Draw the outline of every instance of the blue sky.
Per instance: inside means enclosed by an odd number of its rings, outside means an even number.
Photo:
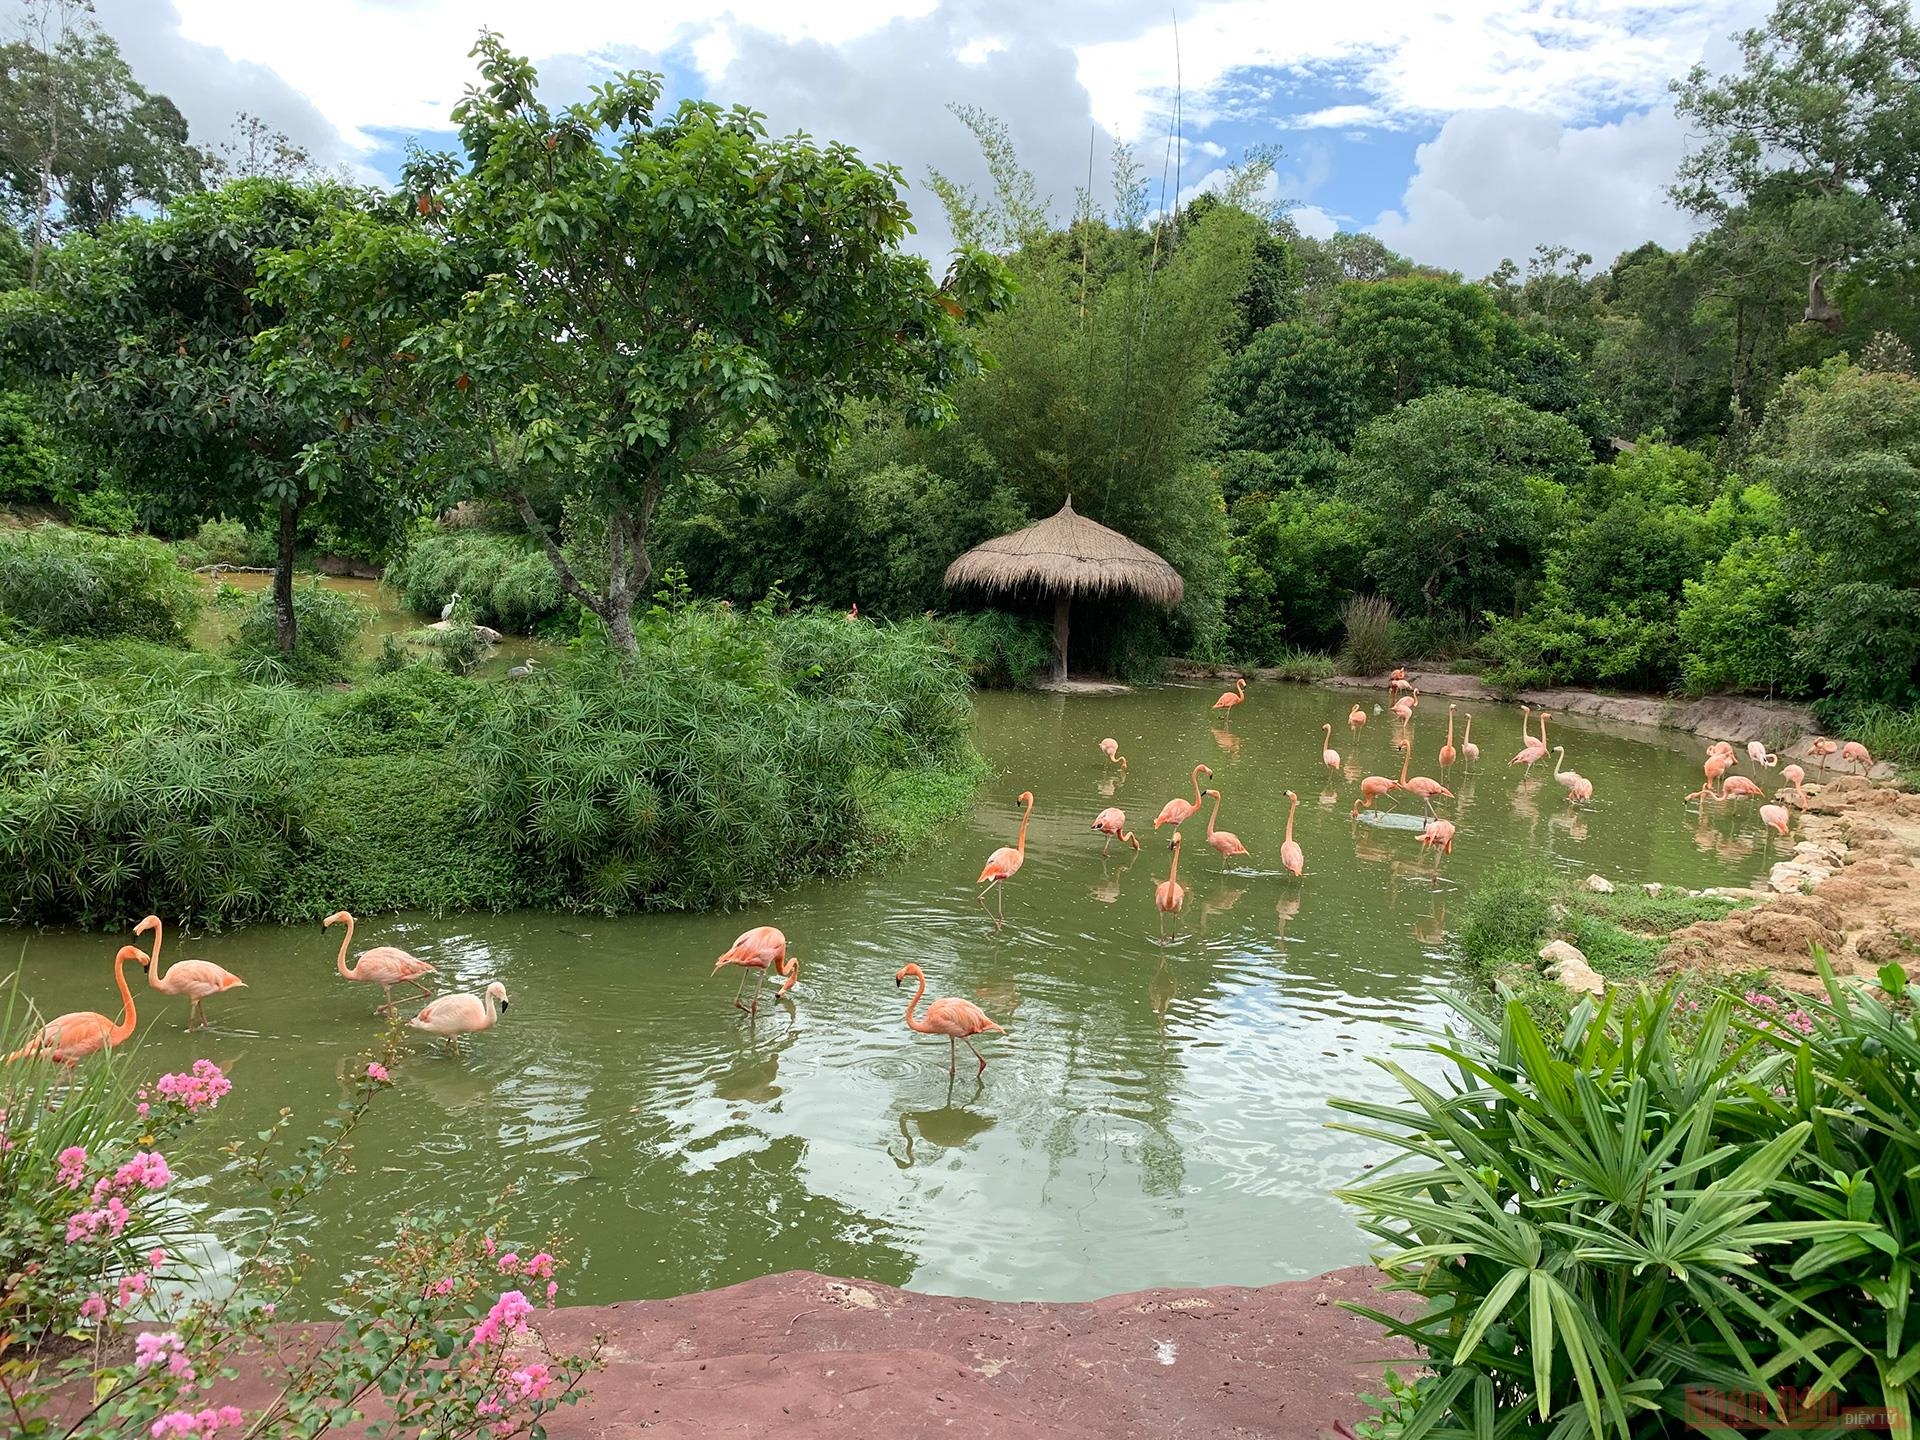
[[[98,12],[145,81],[175,98],[201,138],[215,138],[242,107],[263,116],[330,161],[366,178],[392,177],[409,139],[448,145],[447,113],[472,73],[466,50],[484,23],[537,63],[552,97],[569,99],[620,67],[664,70],[672,92],[754,105],[779,129],[804,128],[900,166],[912,184],[922,250],[938,256],[951,240],[922,183],[929,166],[977,180],[979,164],[948,103],[975,103],[1007,121],[1025,159],[1063,213],[1085,175],[1089,130],[1096,131],[1102,199],[1108,147],[1116,138],[1136,151],[1157,190],[1177,85],[1184,115],[1181,179],[1187,189],[1213,184],[1252,144],[1284,146],[1279,187],[1305,230],[1368,229],[1417,259],[1478,275],[1545,242],[1591,251],[1600,263],[1648,238],[1680,244],[1688,230],[1663,193],[1689,138],[1667,102],[1667,83],[1698,61],[1725,69],[1735,57],[1729,35],[1765,16],[1759,0],[1447,0],[1446,8],[1381,0],[1363,6],[1268,0],[1133,0],[683,0],[673,7],[607,0],[98,0]]]

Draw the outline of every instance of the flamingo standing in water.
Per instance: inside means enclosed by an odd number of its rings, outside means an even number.
[[[454,993],[433,1000],[408,1022],[409,1027],[441,1036],[457,1054],[459,1036],[491,1029],[509,1006],[507,992],[502,982],[494,981],[487,986],[483,996],[467,992]]]
[[[1408,686],[1408,693],[1395,702],[1392,708],[1395,715],[1403,724],[1411,720],[1413,712],[1418,703],[1418,694],[1417,687]]]
[[[1289,814],[1281,851],[1281,860],[1284,868],[1298,878],[1302,873],[1304,864],[1303,850],[1293,838],[1293,824],[1299,801],[1296,792],[1288,791],[1287,796],[1290,802]]]
[[[1214,799],[1214,807],[1208,818],[1206,840],[1221,857],[1223,864],[1232,857],[1248,854],[1248,850],[1235,834],[1214,828],[1222,802],[1221,792],[1215,788],[1204,792]]]
[[[123,1002],[123,1019],[117,1024],[99,1012],[74,1012],[62,1015],[46,1023],[28,1043],[5,1058],[8,1064],[23,1058],[44,1057],[68,1066],[103,1049],[111,1049],[125,1042],[134,1033],[136,1018],[134,1000],[124,974],[124,965],[129,959],[145,964],[148,956],[135,946],[127,945],[119,948],[114,958],[115,979]]]
[[[1778,755],[1768,752],[1763,742],[1757,739],[1748,742],[1747,753],[1755,765],[1770,768],[1778,767]]]
[[[1737,763],[1737,757],[1730,750],[1710,752],[1703,764],[1703,773],[1709,783],[1720,781],[1731,767]]]
[[[1760,785],[1746,777],[1734,775],[1725,777],[1722,783],[1720,798],[1724,800],[1747,797],[1762,797],[1765,793]]]
[[[1236,689],[1222,693],[1211,708],[1226,711],[1225,723],[1230,724],[1232,710],[1245,700],[1246,680],[1241,677],[1236,679]]]
[[[1350,818],[1357,818],[1363,805],[1370,808],[1382,797],[1398,788],[1398,780],[1377,775],[1364,777],[1361,783],[1361,791],[1350,811]]]
[[[1033,792],[1024,791],[1016,799],[1025,807],[1019,829],[1015,846],[998,848],[990,856],[976,882],[984,887],[977,898],[983,911],[985,895],[990,891],[996,892],[997,908],[995,917],[997,930],[1004,919],[1004,883],[1019,871],[1024,861],[1024,848],[1028,825],[1034,802]]]
[[[1164,825],[1179,826],[1197,812],[1202,796],[1199,777],[1204,773],[1210,780],[1213,773],[1209,767],[1203,764],[1194,766],[1191,777],[1194,790],[1194,799],[1190,802],[1182,798],[1176,798],[1166,803],[1154,821],[1155,830]]]
[[[1423,848],[1432,848],[1443,854],[1451,854],[1456,828],[1453,822],[1435,817],[1431,818],[1418,839]]]
[[[1125,843],[1130,843],[1136,852],[1140,850],[1139,842],[1130,831],[1125,830],[1125,814],[1119,807],[1109,807],[1099,812],[1092,823],[1092,829],[1107,836],[1102,852],[1103,858],[1109,854],[1112,841],[1118,839]]]
[[[1872,757],[1865,746],[1855,741],[1846,741],[1840,748],[1840,758],[1847,763],[1858,766],[1860,772],[1863,776],[1869,772],[1874,762]]]
[[[189,996],[191,1001],[188,1030],[194,1029],[195,1015],[202,1026],[209,1025],[203,1004],[205,997],[235,988],[244,988],[245,982],[224,968],[210,962],[193,960],[176,961],[162,973],[160,961],[163,938],[163,924],[158,916],[148,915],[134,928],[136,937],[152,931],[154,939],[151,955],[142,959],[151,987],[164,994]]]
[[[1337,775],[1341,764],[1341,758],[1338,751],[1331,747],[1331,724],[1323,724],[1323,742],[1322,763]]]
[[[732,1003],[734,1007],[757,1015],[757,1003],[769,970],[782,976],[783,981],[774,998],[784,999],[797,982],[798,970],[797,957],[788,956],[786,938],[780,929],[768,925],[754,928],[738,936],[733,945],[716,960],[711,975],[728,965],[741,966],[742,974]],[[759,979],[751,1005],[743,1006],[740,999],[747,971],[759,970]]]
[[[979,1006],[968,1000],[953,998],[936,999],[927,1006],[922,1016],[916,1018],[914,1011],[925,994],[926,978],[918,964],[910,963],[895,973],[896,988],[910,975],[917,978],[918,985],[904,1016],[908,1029],[921,1033],[946,1035],[950,1041],[950,1075],[957,1072],[957,1042],[964,1040],[979,1062],[979,1073],[983,1073],[988,1063],[972,1043],[972,1036],[989,1032],[1005,1034],[1004,1028],[992,1021]]]
[[[1469,713],[1465,717],[1465,726],[1461,748],[1461,753],[1464,759],[1469,762],[1478,761],[1480,754],[1480,748],[1470,739],[1473,716]]]
[[[1803,789],[1805,776],[1803,768],[1797,764],[1789,764],[1781,768],[1782,778],[1791,786],[1795,794],[1796,802],[1804,806],[1806,797]]]
[[[1545,758],[1547,751],[1544,739],[1536,739],[1529,731],[1528,726],[1531,714],[1531,707],[1523,704],[1523,749],[1508,761],[1510,766],[1524,764],[1529,775],[1533,764]]]
[[[1455,761],[1457,753],[1453,742],[1454,732],[1455,704],[1450,703],[1448,709],[1449,718],[1447,739],[1439,751],[1439,762],[1442,768],[1449,768]]]
[[[1432,800],[1436,798],[1453,798],[1452,792],[1438,781],[1422,776],[1408,778],[1407,773],[1410,763],[1411,745],[1403,753],[1403,764],[1401,777],[1396,783],[1397,788],[1407,790],[1420,798],[1428,818],[1432,818]]]
[[[1156,885],[1155,902],[1161,917],[1161,934],[1164,939],[1166,915],[1179,913],[1184,903],[1186,891],[1177,881],[1177,868],[1181,839],[1180,833],[1176,830],[1170,840],[1169,845],[1172,855],[1169,877]]]
[[[1116,739],[1109,737],[1101,739],[1098,743],[1100,749],[1110,763],[1118,764],[1124,771],[1127,767],[1127,760],[1119,754],[1119,743]]]
[[[1760,807],[1759,811],[1760,819],[1764,825],[1775,830],[1782,836],[1787,836],[1790,814],[1786,808],[1775,804],[1768,804]]]
[[[338,973],[349,981],[377,983],[386,994],[385,1010],[393,1011],[392,986],[411,983],[424,997],[432,993],[420,980],[422,975],[438,973],[433,966],[396,947],[380,946],[361,953],[353,969],[348,968],[346,958],[356,923],[354,915],[343,910],[326,917],[322,922],[324,930],[336,923],[345,923],[346,929],[336,962]]]
[[[1365,726],[1368,718],[1364,709],[1358,704],[1354,704],[1350,710],[1348,718],[1349,729],[1356,730]]]
[[[1575,772],[1563,769],[1564,755],[1564,746],[1558,746],[1554,748],[1555,762],[1553,778],[1567,789],[1569,801],[1583,802],[1591,799],[1593,792],[1591,781]]]
[[[1816,760],[1819,773],[1824,777],[1824,769],[1827,759],[1839,751],[1841,747],[1829,738],[1819,736],[1808,745],[1809,752]]]

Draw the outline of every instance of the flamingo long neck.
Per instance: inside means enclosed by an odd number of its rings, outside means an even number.
[[[1177,844],[1172,847],[1172,862],[1170,868],[1169,883],[1174,884],[1177,880],[1177,869],[1180,850]]]
[[[487,1017],[487,1025],[490,1029],[496,1024],[500,1014],[500,999],[490,990],[483,994],[483,1002]]]
[[[1530,748],[1534,741],[1529,729],[1529,723],[1531,715],[1530,707],[1523,706],[1522,730],[1523,734],[1523,748]]]
[[[115,979],[123,1002],[124,1016],[122,1021],[110,1030],[109,1044],[116,1046],[130,1038],[134,1032],[136,1021],[134,999],[124,974],[124,957],[117,953],[115,957]]]
[[[351,970],[347,964],[347,956],[354,930],[354,920],[350,915],[345,922],[345,933],[337,957],[337,970],[340,975],[351,980],[357,978],[358,963]]]
[[[1034,802],[1030,799],[1026,802],[1026,806],[1017,836],[1016,845],[1016,851],[1024,858],[1024,847],[1029,821]]]
[[[906,1009],[905,1022],[909,1029],[922,1033],[930,1033],[929,1028],[923,1021],[916,1019],[914,1012],[924,995],[926,984],[924,973],[920,973],[916,990]]]
[[[1214,805],[1208,819],[1207,834],[1210,840],[1216,832],[1217,816],[1223,800],[1222,793],[1215,791],[1214,796]]]
[[[1462,740],[1463,747],[1470,742],[1472,715],[1467,715]]]
[[[1194,792],[1193,806],[1197,809],[1203,802],[1199,779],[1200,772],[1207,767],[1203,765],[1196,765],[1193,770],[1191,776]]]
[[[1555,759],[1555,764],[1553,775],[1557,778],[1561,775],[1564,757],[1564,747],[1555,747],[1554,751]]]
[[[1449,725],[1447,743],[1450,748],[1454,744],[1454,709],[1451,705],[1449,708]]]
[[[1323,748],[1330,748],[1331,730],[1331,724],[1323,724]]]
[[[164,924],[156,917],[153,935],[153,943],[147,970],[151,987],[161,988],[165,978],[161,963]]]
[[[1133,832],[1127,831],[1119,837],[1123,843],[1130,844],[1136,853],[1141,849],[1140,844]]]
[[[1411,744],[1403,752],[1403,764],[1398,783],[1404,787],[1408,777],[1407,773],[1410,763]]]
[[[1293,835],[1294,817],[1297,810],[1298,800],[1296,796],[1290,804],[1289,814],[1283,844],[1292,843]]]
[[[1547,729],[1548,712],[1539,712],[1538,721],[1540,729],[1539,742],[1540,748],[1544,751],[1548,748]]]

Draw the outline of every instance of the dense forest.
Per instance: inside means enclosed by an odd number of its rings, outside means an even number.
[[[942,284],[897,249],[909,217],[900,177],[836,147],[769,138],[752,112],[661,103],[658,77],[629,77],[575,108],[548,110],[525,63],[483,38],[481,83],[455,113],[464,154],[416,156],[392,193],[322,177],[295,147],[245,117],[220,151],[195,147],[171,103],[142,89],[106,33],[86,23],[49,47],[8,46],[0,187],[11,213],[0,300],[0,502],[58,504],[77,525],[182,539],[235,523],[281,572],[278,644],[295,648],[294,556],[329,551],[381,563],[423,612],[459,593],[501,628],[630,637],[632,606],[660,587],[741,605],[775,595],[892,618],[951,608],[940,575],[964,547],[1055,510],[1063,500],[1168,556],[1188,581],[1180,611],[1091,610],[1087,660],[1143,676],[1170,654],[1313,671],[1327,655],[1459,663],[1510,687],[1553,683],[1805,696],[1856,713],[1920,699],[1920,389],[1913,231],[1920,205],[1920,32],[1897,0],[1781,4],[1730,73],[1677,77],[1673,95],[1697,139],[1671,190],[1700,228],[1684,251],[1645,244],[1603,265],[1552,242],[1480,279],[1434,271],[1360,233],[1312,239],[1265,202],[1273,155],[1249,157],[1227,185],[1169,214],[1129,151],[1116,151],[1107,202],[1083,192],[1059,215],[994,117],[954,106],[980,143],[986,186],[926,177],[963,244]],[[802,213],[838,220],[780,234],[714,160],[784,172]],[[48,152],[33,88],[56,69],[90,143]],[[636,184],[681,196],[680,229],[612,199]],[[758,306],[817,316],[826,301],[835,323],[742,320]],[[536,257],[539,283],[501,278],[508,253]]]

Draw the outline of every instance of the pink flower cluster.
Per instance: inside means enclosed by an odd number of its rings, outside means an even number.
[[[122,1199],[117,1194],[108,1198],[104,1206],[79,1211],[68,1217],[66,1243],[71,1245],[96,1238],[104,1231],[108,1238],[118,1238],[126,1228],[131,1213]]]
[[[136,1337],[134,1362],[137,1370],[147,1370],[164,1365],[169,1375],[183,1382],[190,1383],[196,1378],[196,1372],[177,1334],[171,1331],[154,1333],[142,1333]]]
[[[153,1192],[164,1188],[172,1179],[170,1169],[163,1155],[156,1151],[142,1151],[121,1166],[109,1182],[104,1178],[95,1184],[94,1197],[96,1204],[108,1190],[132,1190],[140,1187]]]
[[[371,1062],[367,1067],[366,1075],[368,1079],[377,1083],[390,1083],[390,1076],[386,1067],[378,1062]]]
[[[483,1321],[477,1326],[467,1344],[470,1350],[483,1348],[495,1344],[504,1337],[525,1331],[527,1319],[533,1311],[533,1305],[521,1291],[513,1290],[502,1293]]]
[[[222,1428],[238,1427],[245,1423],[245,1413],[236,1406],[226,1405],[217,1409],[209,1408],[197,1412],[177,1411],[163,1415],[155,1421],[149,1432],[154,1440],[183,1440],[187,1437],[196,1437],[200,1440],[206,1440]]]
[[[56,1182],[69,1190],[78,1190],[84,1179],[88,1152],[81,1146],[70,1146],[58,1153]]]
[[[99,1237],[103,1232],[110,1238],[119,1238],[132,1215],[120,1192],[157,1191],[164,1188],[172,1178],[166,1159],[156,1151],[141,1152],[119,1167],[111,1177],[103,1176],[93,1186],[91,1207],[76,1212],[68,1218],[66,1242],[70,1245]]]
[[[1811,1034],[1814,1028],[1813,1017],[1803,1009],[1798,1008],[1782,1013],[1780,1002],[1772,996],[1764,992],[1750,990],[1742,997],[1748,1005],[1777,1016],[1783,1025],[1803,1036]]]
[[[232,1085],[217,1064],[205,1058],[195,1061],[190,1072],[163,1075],[155,1082],[154,1089],[161,1097],[191,1112],[216,1108],[220,1100],[231,1091]]]

